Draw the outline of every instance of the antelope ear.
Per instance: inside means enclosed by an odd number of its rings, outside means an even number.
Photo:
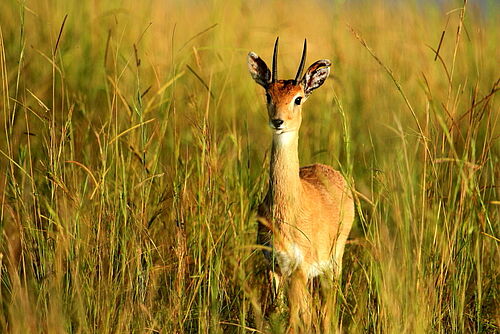
[[[322,59],[324,60],[319,60],[312,64],[308,69],[304,75],[301,82],[303,86],[304,92],[307,98],[312,92],[312,91],[321,86],[329,75],[330,71],[331,62],[326,59]]]
[[[251,75],[254,80],[260,85],[266,88],[271,81],[271,73],[268,67],[264,61],[254,52],[250,52],[247,58],[248,68]]]

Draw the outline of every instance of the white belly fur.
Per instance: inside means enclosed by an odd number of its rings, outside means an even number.
[[[301,250],[296,244],[292,244],[288,251],[276,251],[276,255],[277,261],[282,273],[285,277],[289,276],[300,266],[304,267],[304,258],[303,254]],[[305,266],[305,270],[307,274],[308,279],[313,278],[325,272],[333,269],[333,261],[331,260],[326,261],[314,262]]]

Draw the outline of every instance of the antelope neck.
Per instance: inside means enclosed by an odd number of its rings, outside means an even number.
[[[285,223],[292,224],[292,220],[295,216],[293,209],[297,208],[301,189],[301,184],[299,174],[298,143],[298,131],[291,131],[273,135],[270,171],[270,196],[272,211],[273,215],[277,223]]]

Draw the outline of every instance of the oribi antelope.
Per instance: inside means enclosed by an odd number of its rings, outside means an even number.
[[[330,273],[332,279],[340,275],[344,249],[354,218],[354,205],[350,190],[343,176],[331,167],[323,164],[315,164],[303,167],[299,166],[298,149],[299,130],[302,120],[302,107],[313,91],[321,86],[329,76],[331,62],[325,59],[314,62],[302,77],[307,49],[307,41],[305,40],[301,59],[295,78],[291,80],[279,80],[277,72],[278,37],[274,46],[272,72],[256,53],[250,52],[247,59],[250,73],[253,79],[265,89],[269,124],[272,130],[272,144],[270,164],[269,187],[267,194],[257,213],[258,229],[258,243],[266,247],[264,254],[272,263],[271,270],[277,281],[289,280],[288,297],[291,322],[301,319],[307,305],[304,294],[309,280],[323,273]]]

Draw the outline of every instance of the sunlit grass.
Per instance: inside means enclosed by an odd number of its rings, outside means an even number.
[[[22,2],[5,0],[0,11],[0,67],[2,127],[0,150],[1,239],[0,244],[0,327],[2,332],[94,332],[101,333],[156,332],[169,333],[278,331],[287,326],[279,315],[260,323],[266,264],[256,245],[254,211],[266,191],[270,142],[263,93],[247,73],[246,54],[253,50],[269,62],[275,37],[280,36],[280,74],[293,77],[304,37],[308,39],[308,63],[324,58],[332,59],[332,76],[306,103],[298,153],[303,165],[320,161],[341,170],[356,190],[357,218],[344,256],[343,277],[333,319],[345,333],[496,332],[500,325],[498,309],[499,254],[500,156],[497,92],[499,87],[498,6],[492,2],[484,5],[456,3],[331,2],[237,2],[153,1],[148,4],[129,1],[46,1]]]

